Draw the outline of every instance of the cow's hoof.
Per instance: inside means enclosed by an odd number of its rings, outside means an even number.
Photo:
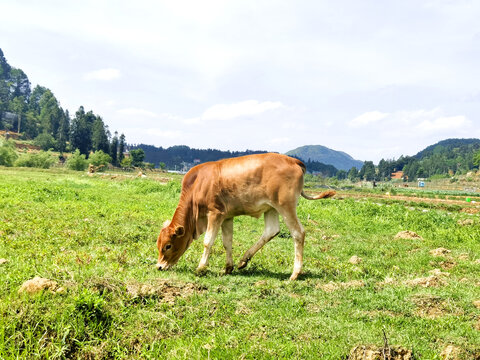
[[[198,267],[195,272],[197,276],[202,276],[206,274],[207,272],[207,267]]]
[[[226,266],[225,270],[225,274],[228,275],[232,273],[233,271],[233,267],[234,269],[233,265],[228,265],[230,266]]]
[[[290,280],[290,281],[294,281],[297,280],[299,274],[295,274],[295,273],[291,275]]]
[[[238,267],[237,265],[238,269],[242,269],[246,267],[250,259],[245,259],[247,260],[241,260],[238,265]]]

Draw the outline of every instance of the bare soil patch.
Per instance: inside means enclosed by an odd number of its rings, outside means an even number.
[[[320,289],[326,292],[335,292],[333,291],[348,289],[353,288],[357,288],[365,286],[365,283],[361,280],[351,280],[353,281],[336,283],[334,282],[330,282],[326,284],[320,284],[316,285],[316,288]]]
[[[440,262],[440,265],[443,269],[448,270],[449,270],[455,267],[458,264],[455,261],[451,260],[447,260]]]
[[[353,348],[348,355],[347,360],[410,360],[415,358],[411,350],[404,348],[400,346],[390,346],[380,347],[373,345],[360,345]]]
[[[363,259],[355,255],[353,256],[349,259],[349,263],[356,265],[362,262]]]
[[[1,258],[0,261],[0,265],[3,265],[9,262],[7,259]]]
[[[438,257],[440,256],[444,256],[450,253],[451,251],[445,248],[441,247],[440,248],[434,249],[429,252],[432,256]]]
[[[431,295],[420,295],[422,296],[417,296],[412,299],[413,303],[418,307],[415,311],[415,315],[425,318],[431,318],[431,319],[440,317],[445,315],[448,313],[446,309],[446,302],[439,297]]]
[[[64,292],[63,288],[59,287],[57,282],[49,279],[43,278],[37,276],[32,279],[26,281],[22,285],[18,291],[19,294],[24,293],[31,294],[29,295],[35,294],[44,290],[48,290],[52,292]]]
[[[453,345],[447,345],[443,350],[440,355],[441,360],[455,360],[464,359],[464,353],[461,348],[458,347]]]
[[[409,230],[404,230],[406,231],[402,231],[396,234],[394,238],[397,239],[414,239],[423,240],[423,238],[421,236],[414,232]]]
[[[193,283],[172,283],[166,280],[161,280],[154,284],[131,283],[126,286],[127,294],[133,299],[145,299],[151,297],[157,298],[166,303],[173,304],[177,297],[188,297],[204,289]]]

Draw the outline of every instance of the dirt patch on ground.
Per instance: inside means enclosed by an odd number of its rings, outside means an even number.
[[[359,257],[355,255],[353,256],[349,259],[349,263],[356,265],[362,262],[362,258]]]
[[[469,207],[467,208],[462,208],[461,212],[463,213],[472,214],[476,214],[480,212],[480,209],[476,208]]]
[[[448,345],[448,346],[444,348],[439,357],[443,360],[455,360],[464,359],[465,355],[461,348],[457,347],[453,345]]]
[[[445,248],[441,247],[440,248],[434,249],[429,252],[432,256],[438,257],[440,256],[444,256],[450,253],[451,251]]]
[[[353,348],[346,359],[349,360],[410,360],[414,358],[412,351],[408,349],[398,346],[390,346],[380,347],[373,345],[360,345]]]
[[[357,194],[349,192],[337,192],[337,199],[352,198],[370,198],[385,199],[397,201],[402,201],[410,203],[426,203],[452,205],[459,205],[463,207],[460,211],[465,213],[476,214],[480,212],[480,209],[473,203],[468,203],[468,206],[464,200],[442,199],[423,197],[406,196],[398,195],[392,195],[367,193]]]
[[[57,282],[49,279],[43,278],[37,276],[23,283],[18,292],[19,293],[35,294],[44,290],[47,290],[51,292],[55,292],[60,293],[64,291],[63,287],[59,287]]]
[[[470,226],[475,224],[473,223],[475,223],[473,219],[461,219],[457,221],[457,224],[463,226]]]
[[[402,284],[413,287],[419,286],[424,287],[437,287],[446,285],[447,283],[443,277],[435,275],[431,275],[427,277],[418,278],[409,280],[405,280]]]
[[[336,283],[334,282],[330,282],[326,284],[320,284],[316,285],[316,288],[322,290],[326,292],[335,292],[333,291],[348,289],[353,288],[357,288],[365,286],[365,283],[361,280],[351,280],[353,281]]]
[[[9,262],[7,259],[1,258],[0,261],[0,265],[3,265]]]
[[[127,294],[133,299],[144,299],[152,297],[155,297],[166,303],[173,304],[178,297],[188,297],[205,289],[193,283],[173,283],[166,280],[161,280],[153,284],[131,283],[126,286]]]
[[[446,308],[446,302],[439,297],[431,295],[420,295],[413,298],[412,297],[412,301],[417,307],[414,313],[418,316],[424,318],[428,318],[432,319],[440,317],[446,315],[448,312]]]
[[[41,147],[35,145],[19,143],[15,143],[15,147],[20,150],[33,150],[40,151],[41,149]]]
[[[439,263],[442,268],[446,270],[449,270],[455,267],[458,264],[455,261],[451,260],[446,260]]]
[[[406,231],[402,231],[396,234],[394,238],[397,239],[414,239],[423,240],[423,238],[421,236],[414,232],[409,230],[404,230]]]

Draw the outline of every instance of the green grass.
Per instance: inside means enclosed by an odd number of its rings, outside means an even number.
[[[194,243],[174,268],[167,272],[157,272],[154,268],[157,256],[155,241],[163,222],[172,216],[178,201],[180,184],[178,176],[168,183],[131,177],[89,176],[60,169],[43,170],[0,168],[0,257],[10,261],[0,266],[0,359],[110,358],[267,359],[273,358],[338,359],[346,356],[351,348],[359,344],[383,344],[383,330],[387,335],[389,343],[413,349],[417,357],[435,360],[446,345],[452,344],[462,348],[467,359],[480,354],[480,331],[475,329],[480,312],[472,303],[480,298],[480,264],[475,262],[480,256],[480,216],[420,205],[360,200],[301,201],[297,213],[307,232],[304,273],[297,282],[288,282],[293,266],[293,242],[283,224],[280,235],[259,251],[245,270],[224,277],[225,256],[221,240],[217,239],[206,276],[196,276],[194,271],[201,256],[203,237]],[[263,220],[241,217],[234,221],[234,256],[236,261],[261,236]],[[455,263],[443,285],[434,287],[408,286],[404,281],[428,276],[430,270],[441,267],[446,258],[432,256],[428,251],[439,247],[450,248],[449,260]],[[18,294],[18,288],[36,275],[54,280],[66,291],[59,293],[45,291],[36,295]],[[131,285],[145,285],[160,291],[134,296],[126,290]],[[324,291],[326,284],[348,283],[355,280],[363,282],[364,287],[343,287],[331,292]],[[402,230],[416,231],[424,240],[393,239]],[[364,260],[353,266],[348,261],[353,254]],[[433,306],[440,312],[432,318],[424,314]],[[473,225],[461,226],[457,220],[474,219]],[[393,278],[393,283],[380,285],[386,278]]]

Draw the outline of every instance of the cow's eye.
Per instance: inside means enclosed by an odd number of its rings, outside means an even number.
[[[172,246],[171,244],[168,244],[165,246],[165,250],[169,250]]]

